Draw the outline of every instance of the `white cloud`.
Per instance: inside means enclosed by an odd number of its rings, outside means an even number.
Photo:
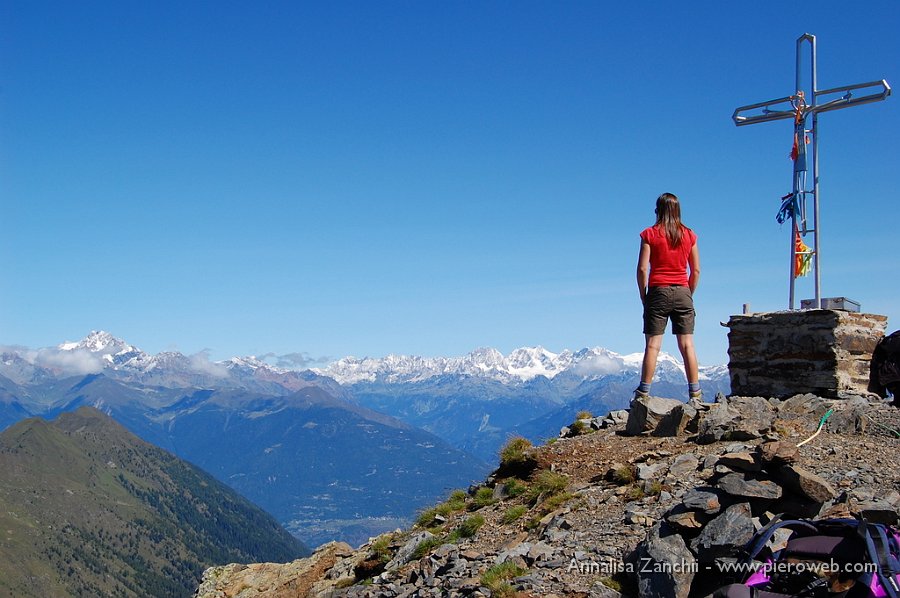
[[[582,360],[574,366],[574,371],[581,376],[607,375],[619,372],[624,368],[624,362],[621,358],[600,354],[596,354]]]
[[[226,378],[229,373],[226,367],[220,364],[210,361],[210,349],[205,349],[188,357],[192,369],[197,372],[213,376],[219,378]]]
[[[15,354],[28,361],[33,362],[33,354],[30,360],[25,354],[31,353],[35,353],[26,347],[18,345],[0,345],[0,354],[4,354],[8,353]]]
[[[332,358],[323,356],[315,357],[306,352],[297,352],[282,355],[278,355],[274,353],[268,353],[260,357],[259,359],[268,363],[273,363],[277,367],[289,370],[303,370],[318,365],[324,365],[331,362]]]
[[[77,349],[66,351],[62,351],[55,349],[42,349],[34,353],[33,364],[50,369],[58,370],[71,375],[84,375],[101,372],[104,368],[104,362],[102,356],[84,349]]]

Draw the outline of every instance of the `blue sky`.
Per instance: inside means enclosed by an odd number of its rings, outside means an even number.
[[[459,355],[484,345],[509,350],[540,344],[554,351],[600,345],[622,353],[641,350],[640,309],[634,276],[640,229],[652,224],[654,199],[665,190],[680,195],[685,222],[699,234],[702,268],[696,339],[701,364],[726,362],[727,331],[718,324],[749,302],[757,312],[787,308],[789,232],[774,221],[780,198],[791,189],[791,124],[786,121],[736,128],[730,118],[735,107],[793,93],[795,39],[807,31],[818,36],[820,89],[883,78],[900,86],[900,2],[780,4],[777,10],[733,3],[471,2],[0,2],[0,343],[45,347],[103,328],[147,350],[209,351],[215,359],[248,354],[304,352],[315,358],[390,354]],[[848,296],[900,326],[897,184],[900,97],[820,116],[823,296]],[[811,283],[802,280],[797,296],[812,297]]]

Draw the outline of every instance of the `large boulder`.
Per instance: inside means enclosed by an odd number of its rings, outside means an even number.
[[[821,418],[828,410],[833,402],[809,393],[794,396],[783,401],[777,407],[777,418],[793,422],[795,428],[809,432],[815,431]]]
[[[353,549],[347,544],[340,542],[331,542],[318,548],[312,556],[283,564],[274,563],[234,564],[210,568],[205,571],[200,585],[195,593],[193,598],[217,598],[242,595],[247,588],[256,588],[252,595],[261,598],[292,598],[298,596],[316,595],[333,587],[340,580],[326,579],[326,575],[335,565],[337,561],[353,555]]]
[[[721,477],[715,486],[732,496],[750,499],[766,499],[773,500],[782,497],[782,488],[775,483],[769,480],[760,480],[749,478],[739,473],[731,473]]]
[[[799,457],[799,449],[796,444],[785,441],[771,441],[759,445],[757,450],[760,458],[765,466],[779,466],[795,462]]]
[[[776,411],[773,405],[763,397],[730,397],[724,401],[711,405],[708,411],[703,414],[699,422],[698,433],[698,443],[705,444],[725,440],[748,440],[761,437],[771,430],[775,420]]]
[[[660,437],[673,437],[682,435],[698,417],[698,411],[694,406],[684,403],[679,402],[676,406],[663,416],[656,428],[651,434]]]
[[[680,535],[672,532],[665,524],[657,524],[651,531],[648,538],[639,545],[636,552],[638,563],[636,568],[639,594],[642,598],[684,598],[688,596],[696,569],[696,560]]]
[[[625,433],[634,436],[643,434],[666,435],[673,436],[682,431],[687,423],[684,418],[690,416],[682,409],[687,406],[678,400],[650,396],[634,398],[631,403]],[[696,410],[691,409],[695,415]]]
[[[706,525],[700,534],[691,542],[691,547],[701,561],[709,562],[719,557],[731,556],[737,549],[745,545],[753,536],[755,532],[749,503],[738,503],[729,507],[721,514]]]
[[[412,558],[416,550],[421,543],[432,538],[433,534],[423,530],[413,534],[397,552],[389,563],[385,567],[386,570],[391,570],[399,567],[409,562]]]
[[[834,498],[837,494],[833,487],[823,478],[796,465],[784,465],[777,470],[777,477],[786,488],[816,503],[823,503]]]

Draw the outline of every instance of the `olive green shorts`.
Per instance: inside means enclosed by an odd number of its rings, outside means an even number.
[[[665,333],[668,320],[672,319],[672,333],[677,335],[684,334],[693,334],[695,323],[695,313],[692,296],[689,288],[685,286],[660,286],[658,287],[650,287],[644,302],[644,311],[643,315],[644,325],[643,333],[649,335],[660,335]]]

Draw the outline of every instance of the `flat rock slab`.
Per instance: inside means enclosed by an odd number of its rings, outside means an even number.
[[[724,476],[717,482],[716,487],[726,492],[730,495],[744,498],[763,499],[769,499],[773,500],[781,497],[783,492],[781,487],[772,481],[748,479],[743,474],[737,473],[731,473]]]
[[[823,503],[835,497],[837,493],[831,485],[823,478],[796,465],[785,465],[777,470],[777,476],[786,488],[799,494],[816,503]]]
[[[779,464],[789,464],[794,462],[799,458],[800,454],[799,449],[796,444],[784,441],[771,441],[759,445],[758,451],[761,459],[764,463]]]
[[[691,548],[699,557],[701,561],[708,561],[718,557],[729,556],[739,547],[743,546],[753,537],[755,530],[751,516],[750,503],[739,503],[729,507],[720,515],[711,521],[691,543]]]
[[[755,455],[745,450],[740,452],[730,453],[720,456],[717,463],[725,466],[731,469],[749,472],[757,472],[761,470],[761,464]]]
[[[670,475],[680,478],[697,471],[699,465],[699,461],[698,457],[690,453],[686,453],[676,457],[669,469]]]
[[[682,502],[687,509],[702,511],[707,514],[713,514],[717,513],[721,510],[722,506],[720,498],[720,492],[713,488],[709,488],[701,487],[688,490],[682,498]]]
[[[705,525],[707,518],[697,511],[688,510],[684,510],[680,512],[672,512],[665,518],[671,525],[680,530],[686,531],[699,530]]]

